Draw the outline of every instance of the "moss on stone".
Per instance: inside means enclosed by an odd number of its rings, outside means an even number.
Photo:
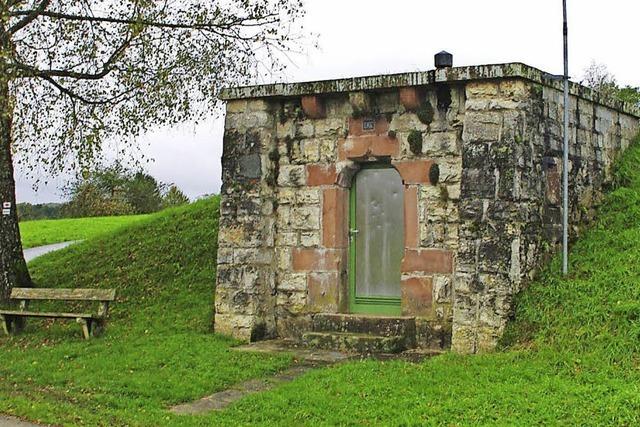
[[[416,114],[419,120],[424,124],[428,125],[433,122],[434,114],[434,110],[429,101],[426,101],[422,107],[416,110]]]
[[[423,140],[422,132],[416,130],[412,130],[409,134],[407,139],[409,144],[410,149],[413,154],[421,154],[422,150]]]
[[[269,172],[265,180],[268,185],[274,187],[276,186],[279,173],[279,167],[280,153],[276,147],[269,152],[268,156],[269,160],[273,163],[272,168],[270,168]]]
[[[440,175],[439,165],[435,163],[433,164],[432,164],[429,170],[429,180],[432,185],[434,185],[438,184]]]
[[[441,185],[440,187],[439,185],[440,197],[440,198],[443,203],[447,203],[449,200],[449,193],[447,187],[443,185]]]

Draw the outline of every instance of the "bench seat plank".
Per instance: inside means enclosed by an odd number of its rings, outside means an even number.
[[[10,299],[19,300],[51,300],[74,301],[98,301],[100,302],[115,301],[116,289],[75,289],[53,288],[13,288]]]
[[[20,317],[32,317],[55,318],[65,318],[74,319],[78,318],[91,319],[97,319],[100,317],[93,314],[79,313],[66,313],[44,312],[15,311],[4,310],[0,310],[0,315],[4,315]]]

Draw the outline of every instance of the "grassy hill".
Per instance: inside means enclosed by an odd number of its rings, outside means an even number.
[[[33,275],[41,286],[117,287],[120,296],[105,337],[87,343],[79,340],[78,326],[30,323],[28,333],[17,338],[0,338],[0,411],[58,424],[141,425],[470,425],[637,425],[640,421],[640,166],[640,144],[636,144],[619,164],[617,175],[618,188],[611,192],[600,210],[598,222],[571,248],[571,276],[562,278],[556,261],[517,300],[515,319],[510,325],[499,352],[474,356],[446,355],[415,364],[400,362],[354,362],[317,370],[277,389],[245,398],[221,413],[192,417],[175,417],[164,410],[168,405],[198,398],[247,378],[262,376],[288,365],[290,358],[231,353],[232,341],[208,333],[211,316],[217,228],[217,201],[210,200],[156,215],[111,234],[41,258],[32,264]]]
[[[20,222],[20,228],[23,247],[27,248],[68,241],[84,240],[117,230],[117,229],[145,219],[149,215],[130,215],[126,216],[119,216],[42,220],[24,221]]]
[[[188,206],[165,211],[116,231],[37,259],[30,266],[35,282],[42,287],[83,287],[118,288],[118,300],[113,306],[106,336],[88,342],[82,341],[79,326],[73,322],[53,323],[30,320],[26,333],[14,338],[0,337],[0,413],[10,413],[49,423],[103,425],[172,425],[187,421],[170,415],[164,410],[172,404],[196,399],[246,379],[272,373],[290,364],[290,357],[238,354],[228,349],[234,341],[211,334],[212,308],[217,238],[218,199],[208,199]]]

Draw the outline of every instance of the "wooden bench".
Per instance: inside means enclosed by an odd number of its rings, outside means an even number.
[[[6,334],[17,333],[24,329],[26,317],[41,318],[68,319],[75,319],[82,327],[83,334],[85,339],[99,335],[104,329],[108,315],[109,303],[115,300],[115,289],[66,289],[44,288],[14,288],[9,299],[20,302],[19,310],[0,310],[0,319]],[[96,314],[84,313],[44,312],[28,311],[29,302],[34,300],[64,301],[98,302],[99,306]]]

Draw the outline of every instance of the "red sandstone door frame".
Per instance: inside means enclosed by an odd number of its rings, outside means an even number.
[[[351,313],[387,315],[400,315],[401,311],[400,282],[400,265],[404,250],[404,187],[398,171],[390,165],[377,163],[373,164],[363,164],[360,170],[353,180],[349,196],[349,309]],[[379,247],[385,254],[374,251],[367,254],[375,264],[379,262],[378,258],[385,258],[386,262],[380,261],[382,265],[392,267],[384,270],[384,286],[372,285],[370,289],[363,289],[363,275],[369,272],[362,272],[363,268],[370,268],[380,274],[380,270],[370,267],[371,263],[362,263],[358,257],[363,255],[363,233],[375,233],[375,230],[368,230],[366,224],[358,224],[358,216],[362,217],[362,210],[358,211],[358,175],[363,172],[384,169],[389,170],[389,187],[395,199],[390,201],[384,214],[388,224],[385,237],[392,240],[391,244]],[[388,188],[378,189],[378,196]],[[368,282],[365,287],[370,288]]]

